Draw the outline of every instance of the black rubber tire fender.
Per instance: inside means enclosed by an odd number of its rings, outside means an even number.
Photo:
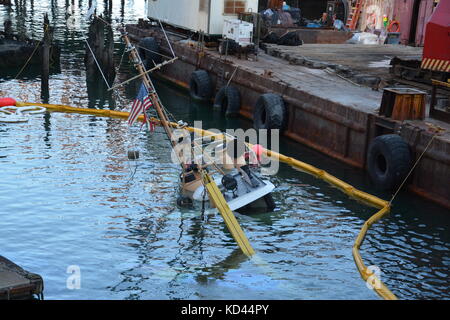
[[[256,103],[253,116],[254,128],[258,130],[261,129],[268,129],[266,130],[277,129],[282,130],[286,127],[287,121],[287,114],[285,105],[283,100],[281,96],[276,94],[271,93],[267,93],[260,96]]]
[[[391,190],[399,186],[406,177],[411,168],[412,161],[411,154],[408,144],[399,135],[393,134],[388,134],[386,135],[378,136],[371,142],[369,146],[367,162],[368,172],[372,180],[376,186],[385,190]]]
[[[232,86],[222,87],[217,93],[215,97],[214,104],[214,108],[219,109],[226,114],[227,117],[231,117],[238,116],[239,114],[241,103],[240,92],[236,87]]]
[[[197,70],[192,73],[190,81],[190,93],[191,97],[197,100],[203,101],[207,101],[211,99],[213,91],[213,87],[212,82],[208,73],[204,70]]]
[[[159,54],[160,50],[159,45],[154,37],[148,37],[141,39],[141,40],[138,45],[138,52],[145,65],[146,68],[149,69],[153,67],[154,63],[159,64],[162,60],[162,56]]]

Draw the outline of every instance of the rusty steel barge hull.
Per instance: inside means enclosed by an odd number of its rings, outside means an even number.
[[[229,56],[225,61],[216,50],[198,51],[198,47],[174,35],[170,43],[178,58],[176,63],[165,66],[157,75],[188,90],[192,72],[198,69],[207,70],[216,89],[222,84],[221,77],[225,74],[226,81],[234,74],[231,83],[241,92],[241,104],[240,115],[253,121],[253,110],[259,95],[270,92],[281,95],[288,111],[288,124],[283,134],[295,141],[301,143],[352,166],[365,169],[367,165],[367,155],[370,142],[378,135],[392,133],[397,133],[410,145],[415,160],[419,157],[432,137],[425,122],[450,129],[447,124],[428,118],[424,121],[397,121],[378,115],[382,93],[367,87],[355,85],[322,69],[313,69],[303,66],[290,64],[288,61],[260,53],[256,62]],[[450,209],[450,189],[447,184],[450,179],[450,130],[447,130],[444,134],[436,138],[419,163],[409,181],[409,190]],[[155,37],[161,45],[161,53],[171,55],[161,29],[128,24],[127,30],[131,39],[137,41],[145,37]]]

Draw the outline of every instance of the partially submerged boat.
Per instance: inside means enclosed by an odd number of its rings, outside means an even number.
[[[271,193],[275,187],[269,180],[263,178],[260,168],[261,147],[252,148],[241,139],[224,133],[197,137],[186,130],[187,124],[182,121],[177,121],[163,106],[156,92],[149,74],[153,69],[159,69],[162,65],[176,60],[175,54],[173,59],[154,66],[154,68],[147,70],[144,62],[135,46],[130,41],[123,25],[120,30],[131,60],[139,73],[157,116],[160,123],[163,127],[170,141],[177,159],[182,169],[180,176],[181,188],[181,194],[177,202],[181,205],[191,205],[197,201],[205,203],[209,202],[210,207],[216,207],[215,202],[205,187],[204,176],[208,176],[214,181],[231,210],[237,210],[257,207],[271,210],[275,208]],[[148,123],[151,118],[151,114],[146,114],[145,118]]]
[[[200,167],[208,171],[221,191],[231,210],[247,209],[252,208],[272,210],[275,208],[271,193],[275,187],[269,180],[263,178],[261,171],[260,157],[262,149],[258,146],[254,148],[250,148],[246,143],[240,142],[237,138],[222,132],[221,134],[204,137],[198,137],[192,141],[182,142],[193,146],[194,160],[189,164],[185,161],[182,175],[180,176],[182,184],[182,195],[193,201],[199,201],[204,202],[207,197],[207,192],[202,182],[199,172]],[[185,201],[188,205],[191,201]]]

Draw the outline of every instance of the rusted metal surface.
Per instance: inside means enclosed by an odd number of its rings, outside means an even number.
[[[369,88],[358,87],[318,70],[312,70],[299,66],[293,66],[284,60],[261,54],[257,62],[230,58],[225,63],[215,51],[207,51],[197,68],[208,71],[214,86],[224,70],[227,80],[238,66],[231,83],[241,92],[242,103],[240,114],[249,120],[253,120],[253,107],[261,94],[269,92],[280,94],[285,102],[288,112],[288,126],[284,133],[287,137],[355,167],[365,168],[368,145],[378,134],[397,133],[407,140],[416,156],[420,154],[421,147],[427,136],[427,127],[424,121],[398,121],[378,116],[382,94]],[[412,181],[412,189],[417,190],[422,189],[421,194],[442,204],[448,203],[444,199],[450,199],[450,189],[446,185],[450,179],[450,168],[448,164],[450,152],[450,125],[449,133],[437,138],[426,154],[424,163],[416,168]],[[158,75],[187,89],[191,74],[197,67],[198,57],[195,48],[184,43],[175,41],[172,46],[180,59],[174,64],[167,67]],[[157,30],[141,29],[129,25],[128,30],[131,36],[138,40],[142,37],[149,36],[161,37]],[[409,126],[416,128],[415,139],[411,140]],[[428,118],[425,121],[436,124],[435,120]]]
[[[432,83],[431,101],[430,104],[430,116],[440,120],[445,121],[450,124],[450,109],[449,107],[447,111],[437,109],[436,107],[436,103],[437,87],[441,87],[449,90],[445,90],[448,97],[448,99],[450,99],[450,83],[433,80]]]
[[[434,201],[446,207],[450,208],[450,189],[448,184],[450,180],[450,132],[448,131],[441,136],[435,138],[432,144],[414,171],[409,187],[412,191],[426,198]],[[429,132],[429,127],[422,121],[407,121],[401,126],[399,133],[408,143],[415,156],[415,160],[422,153],[432,137],[433,133]]]

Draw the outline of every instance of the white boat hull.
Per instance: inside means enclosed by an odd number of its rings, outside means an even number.
[[[231,210],[237,210],[243,207],[260,199],[269,194],[273,191],[275,187],[270,181],[266,180],[262,180],[263,184],[259,188],[254,188],[250,191],[246,193],[240,194],[234,197],[232,192],[228,191],[224,193],[221,183],[221,178],[216,178],[215,182],[219,187],[222,191],[227,202]],[[207,195],[204,197],[205,190],[203,185],[196,189],[192,196],[193,200],[199,201],[208,200],[209,198]]]

